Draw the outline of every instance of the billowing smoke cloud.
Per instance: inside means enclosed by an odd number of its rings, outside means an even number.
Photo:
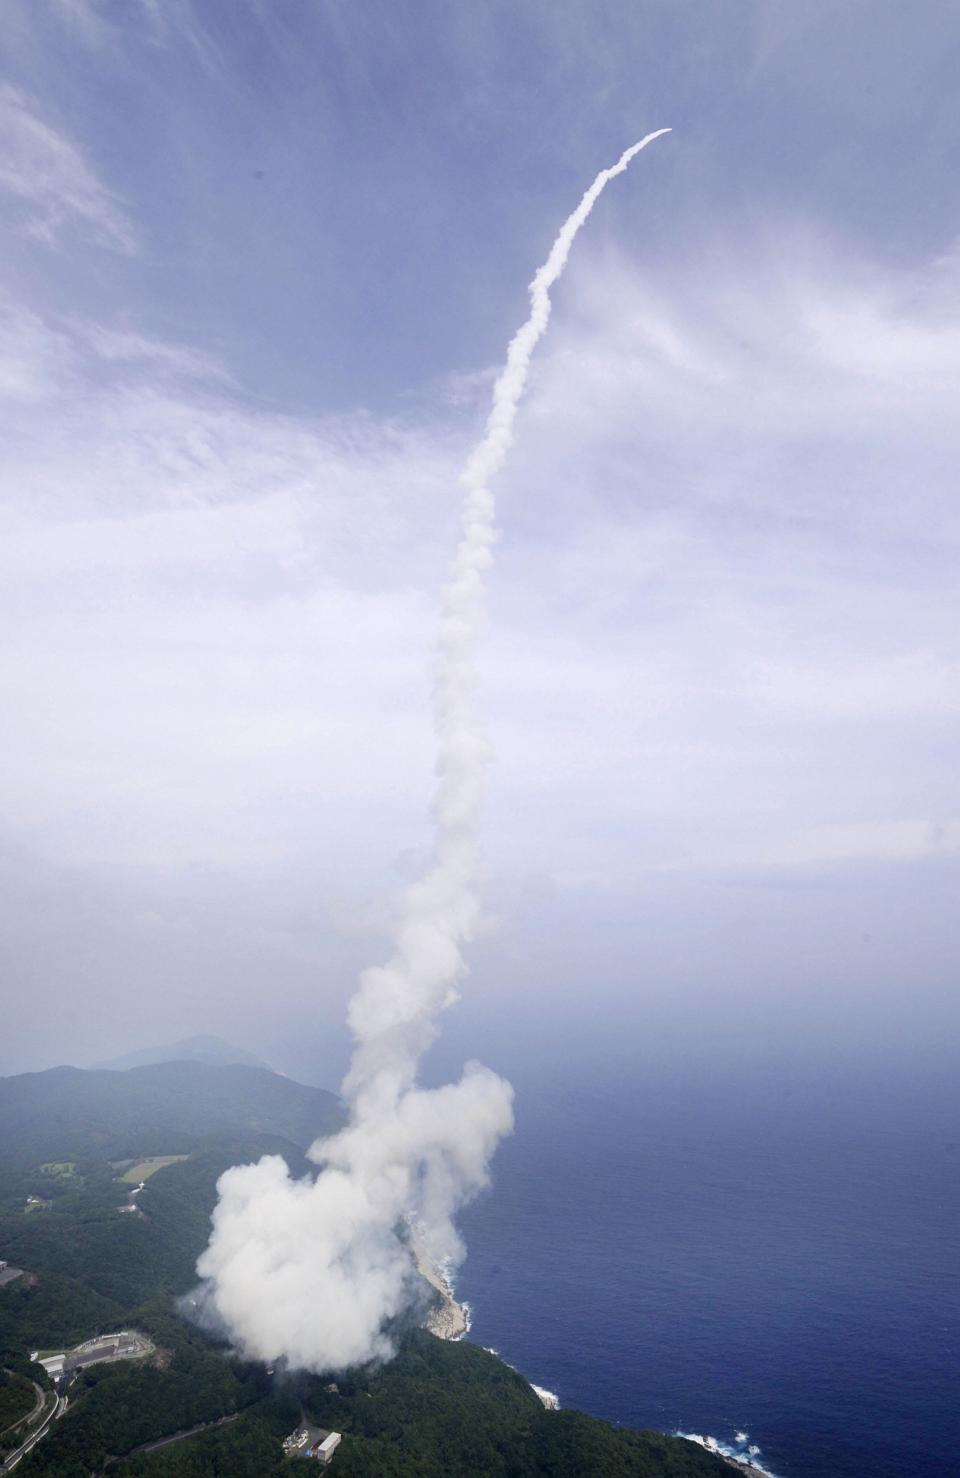
[[[247,1354],[269,1361],[284,1358],[293,1368],[338,1369],[391,1351],[384,1325],[414,1298],[418,1280],[404,1229],[412,1228],[428,1259],[454,1266],[464,1254],[452,1217],[487,1181],[489,1160],[500,1138],[512,1128],[512,1091],[508,1083],[480,1065],[468,1065],[460,1081],[431,1091],[416,1085],[418,1062],[436,1035],[438,1012],[453,1001],[465,967],[462,949],[475,930],[478,914],[478,822],[482,777],[489,753],[474,709],[475,653],[485,574],[492,561],[495,504],[488,485],[505,460],[533,352],[549,321],[551,288],[564,269],[574,239],[607,182],[625,170],[635,154],[667,130],[660,130],[627,149],[615,165],[601,172],[560,230],[546,261],[532,281],[530,316],[510,343],[504,368],[496,382],[485,434],[460,475],[464,493],[462,533],[443,599],[434,692],[438,784],[435,798],[436,860],[427,874],[407,891],[390,961],[365,971],[348,1013],[356,1048],[343,1089],[351,1114],[344,1131],[315,1143],[308,1154],[321,1168],[316,1178],[292,1180],[280,1156],[228,1170],[221,1178],[210,1243],[198,1262],[203,1305]]]

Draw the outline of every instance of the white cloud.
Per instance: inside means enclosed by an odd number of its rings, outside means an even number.
[[[956,535],[952,475],[959,434],[945,408],[960,380],[960,341],[933,274],[871,273],[841,259],[788,271],[785,251],[775,272],[757,264],[750,293],[721,275],[653,288],[624,269],[585,263],[561,304],[501,497],[501,542],[484,654],[485,700],[500,761],[491,778],[487,852],[495,869],[552,872],[564,885],[636,886],[656,872],[926,856],[918,840],[952,824],[944,732],[955,722],[960,661],[950,542]],[[0,676],[13,707],[2,805],[21,836],[71,861],[226,865],[306,856],[365,898],[371,871],[423,836],[431,760],[426,698],[435,595],[454,525],[459,437],[438,422],[403,426],[365,416],[311,421],[251,410],[204,356],[124,330],[75,323],[55,330],[23,315],[10,334],[7,379],[20,402],[7,427],[2,564],[7,635]]]
[[[960,854],[960,819],[938,820],[909,818],[890,821],[814,827],[767,839],[763,847],[736,848],[687,860],[705,869],[771,869],[834,868],[849,864],[897,864],[926,861]]]
[[[942,267],[896,276],[836,257],[789,269],[787,250],[755,260],[748,291],[719,272],[649,277],[586,259],[562,294],[500,495],[500,540],[482,656],[484,709],[497,753],[485,815],[485,850],[507,951],[518,878],[543,879],[559,914],[580,920],[589,893],[621,921],[595,944],[608,970],[627,979],[664,895],[690,932],[690,973],[712,970],[709,928],[688,917],[684,890],[828,887],[841,920],[853,919],[861,870],[948,868],[958,859],[955,759],[960,637],[956,615],[955,403],[960,355]],[[130,977],[150,982],[152,1035],[171,1035],[164,1012],[195,1026],[196,1004],[254,1031],[262,981],[331,1035],[352,973],[376,947],[343,920],[382,920],[397,857],[425,843],[433,757],[427,696],[437,594],[453,535],[471,377],[457,381],[466,409],[438,392],[411,398],[414,419],[283,416],[250,403],[205,354],[143,334],[136,322],[49,321],[8,300],[0,324],[0,675],[6,710],[0,830],[54,871],[39,905],[14,908],[9,974],[64,1001],[61,1051],[103,1052],[78,987],[108,1002],[115,1047],[149,1029]],[[526,937],[509,970],[538,985]],[[871,352],[848,345],[870,301]],[[659,944],[668,985],[679,950],[667,927]],[[47,937],[50,912],[67,921],[61,941]],[[105,896],[88,905],[86,888],[107,877]]]
[[[960,316],[944,304],[939,268],[895,274],[822,252],[814,258],[785,242],[772,261],[749,255],[731,271],[660,273],[656,283],[622,263],[582,264],[546,355],[502,502],[509,535],[495,580],[494,612],[502,643],[488,655],[488,684],[505,767],[493,776],[495,821],[502,847],[512,822],[513,859],[532,867],[538,847],[560,878],[641,887],[644,871],[705,866],[774,867],[794,856],[814,862],[926,856],[916,837],[949,822],[952,790],[943,737],[956,724],[959,660],[954,550],[960,533],[953,484],[960,434],[953,410],[960,387]]]
[[[99,357],[109,362],[147,366],[160,376],[166,374],[212,383],[231,383],[231,377],[221,364],[209,354],[187,345],[169,342],[128,330],[113,329],[78,321],[74,329],[90,346]]]
[[[15,202],[16,213],[13,217],[27,233],[49,245],[59,245],[69,228],[115,251],[130,255],[136,250],[136,231],[120,200],[102,182],[77,144],[43,117],[36,102],[19,89],[5,83],[0,86],[0,127],[5,143],[0,159],[0,190]]]
[[[159,387],[156,374],[169,360],[155,349],[124,361],[121,379],[102,381],[98,368],[105,335],[85,330],[63,340],[69,372],[36,376],[44,397],[29,414],[11,405],[8,455],[0,489],[0,557],[9,625],[0,654],[0,676],[9,697],[11,762],[0,788],[6,822],[59,859],[133,864],[258,863],[307,846],[308,816],[322,844],[355,861],[372,839],[373,814],[398,849],[416,835],[424,807],[415,778],[428,779],[430,743],[426,707],[432,605],[421,591],[435,588],[455,512],[451,467],[442,440],[363,419],[310,424],[246,410],[203,384]]]
[[[46,325],[37,315],[0,296],[0,401],[33,401],[43,399],[55,389],[68,372],[72,357],[72,347],[67,337]]]

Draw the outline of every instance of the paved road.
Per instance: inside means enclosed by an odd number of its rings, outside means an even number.
[[[156,1347],[148,1338],[135,1332],[129,1332],[121,1343],[110,1339],[88,1341],[67,1354],[63,1375],[68,1379],[77,1371],[91,1364],[143,1358],[153,1353]],[[62,1416],[68,1405],[68,1397],[64,1395],[55,1398],[54,1403],[42,1424],[0,1466],[0,1473],[10,1473],[19,1462],[48,1431],[52,1422]],[[175,1441],[193,1432],[178,1433],[163,1442]],[[42,1401],[44,1393],[36,1386]]]
[[[169,1436],[144,1445],[134,1450],[148,1452],[156,1450],[193,1436],[203,1431],[228,1424],[236,1420],[240,1413],[232,1413],[216,1420],[198,1425],[190,1429],[180,1431]]]
[[[111,1339],[88,1341],[67,1354],[64,1372],[67,1380],[77,1371],[90,1364],[129,1359],[140,1359],[154,1352],[156,1346],[144,1336],[131,1331],[121,1344]],[[62,1416],[68,1405],[68,1396],[56,1397],[54,1404],[40,1427],[29,1436],[22,1445],[9,1455],[5,1463],[0,1464],[0,1473],[10,1473],[19,1462],[48,1431],[52,1422]]]
[[[0,1271],[0,1287],[21,1276],[24,1270],[17,1267],[8,1266],[8,1267]]]
[[[42,1424],[22,1445],[11,1454],[0,1468],[0,1472],[9,1473],[16,1467],[19,1462],[46,1433],[54,1420],[59,1419],[67,1408],[68,1400],[66,1396],[55,1397],[53,1406]]]
[[[139,1445],[123,1455],[110,1458],[99,1476],[101,1478],[112,1468],[126,1461],[135,1454],[155,1451],[194,1436],[206,1430],[228,1424],[236,1420],[241,1413],[237,1412],[222,1417],[218,1419],[176,1432],[166,1437]]]

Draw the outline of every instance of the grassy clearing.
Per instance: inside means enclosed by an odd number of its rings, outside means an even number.
[[[189,1155],[171,1155],[169,1156],[156,1156],[144,1158],[133,1165],[120,1177],[123,1182],[131,1184],[137,1184],[148,1179],[159,1170],[171,1164],[189,1159]]]

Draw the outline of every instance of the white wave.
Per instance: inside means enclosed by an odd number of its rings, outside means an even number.
[[[531,1382],[531,1386],[543,1405],[547,1410],[556,1411],[560,1409],[560,1402],[558,1396],[554,1393]]]
[[[528,1382],[546,1409],[551,1410],[561,1410],[561,1405],[558,1395],[532,1382]],[[498,1351],[491,1347],[482,1346],[485,1351],[498,1359],[502,1359]],[[515,1371],[518,1369],[507,1361],[501,1361],[510,1369]]]
[[[436,1274],[443,1286],[444,1290],[450,1298],[455,1298],[454,1267],[451,1259],[447,1257],[435,1259],[433,1266]]]
[[[460,1340],[468,1335],[472,1327],[472,1309],[469,1302],[457,1300],[454,1278],[456,1269],[452,1259],[444,1258],[438,1260],[432,1265],[442,1292],[451,1302],[459,1307],[464,1320],[464,1327],[462,1332],[454,1338]]]
[[[749,1443],[749,1434],[741,1429],[734,1433],[734,1443],[726,1443],[712,1436],[676,1430],[675,1436],[695,1443],[712,1453],[722,1456],[737,1464],[747,1473],[760,1475],[760,1478],[776,1478],[775,1474],[758,1460],[761,1450],[759,1445]]]

